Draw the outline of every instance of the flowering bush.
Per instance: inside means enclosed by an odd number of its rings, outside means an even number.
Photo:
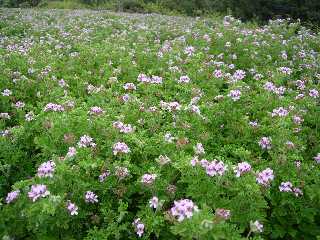
[[[0,181],[0,236],[4,239],[281,239],[317,239],[320,235],[320,177],[319,84],[320,78],[319,35],[313,33],[298,24],[282,20],[271,21],[267,26],[255,27],[242,23],[230,16],[220,19],[171,17],[159,15],[119,14],[101,11],[7,10],[1,10],[0,39],[0,101]],[[22,26],[25,31],[14,31]]]

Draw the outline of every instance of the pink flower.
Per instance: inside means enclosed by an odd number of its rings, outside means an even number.
[[[181,105],[177,102],[170,102],[168,107],[169,109],[169,111],[176,111],[181,109]]]
[[[293,187],[292,183],[288,181],[289,182],[281,182],[280,186],[279,187],[280,192],[292,192],[292,187]]]
[[[150,83],[157,84],[162,84],[163,80],[162,77],[158,76],[152,76],[150,82]]]
[[[219,175],[222,176],[224,174],[227,169],[227,168],[222,161],[213,160],[210,164],[205,167],[206,171],[207,174],[212,177],[213,176]]]
[[[197,143],[196,146],[194,146],[195,155],[196,154],[198,155],[205,154],[205,151],[203,147],[202,143]]]
[[[85,195],[85,202],[88,203],[94,203],[98,202],[98,196],[94,193],[91,191],[87,191]]]
[[[178,83],[189,83],[190,82],[190,78],[187,76],[181,76],[179,80],[178,79]]]
[[[193,200],[185,199],[181,199],[183,200],[175,201],[174,200],[174,205],[171,209],[171,212],[172,216],[177,217],[177,220],[180,222],[184,220],[186,218],[191,218],[193,215],[193,213],[199,211],[197,206],[191,201]]]
[[[304,90],[305,88],[305,81],[299,80],[297,80],[296,83],[297,88],[301,90]]]
[[[291,75],[293,71],[291,71],[293,70],[288,67],[281,67],[277,69],[282,73],[286,75]]]
[[[68,83],[67,85],[65,81],[64,80],[64,79],[62,79],[58,81],[58,85],[61,87],[68,87]]]
[[[2,93],[2,96],[8,96],[12,95],[12,91],[8,89],[4,89]]]
[[[154,182],[157,176],[156,174],[144,174],[142,177],[141,182],[146,185],[152,185]]]
[[[55,163],[52,161],[47,161],[49,162],[45,162],[41,164],[38,168],[37,176],[38,175],[40,177],[53,177],[53,174],[55,170]]]
[[[236,173],[236,177],[240,177],[243,174],[247,172],[251,171],[251,165],[249,163],[245,162],[240,162],[242,163],[237,163],[239,164],[235,167],[234,172]]]
[[[130,150],[128,146],[123,142],[118,142],[114,144],[113,147],[113,154],[116,155],[119,153],[124,153],[126,154],[130,152]]]
[[[120,180],[126,178],[128,175],[129,177],[129,170],[125,167],[120,167],[118,166],[114,169],[116,169],[115,172],[115,174]]]
[[[220,69],[216,69],[213,73],[214,77],[217,78],[222,78],[224,74],[223,73]]]
[[[295,100],[299,100],[304,98],[304,94],[298,94],[295,98]]]
[[[136,233],[139,237],[143,237],[142,236],[144,232],[144,228],[145,228],[144,224],[140,222],[140,218],[136,219],[135,219],[133,223],[133,224],[135,228]]]
[[[269,186],[269,185],[274,178],[273,171],[272,169],[268,168],[266,169],[261,172],[259,172],[256,178],[257,183],[264,186]]]
[[[258,142],[261,148],[265,150],[267,150],[271,149],[271,138],[269,137],[262,137],[259,142]]]
[[[110,171],[106,171],[104,172],[100,175],[99,176],[99,182],[104,182],[106,178],[110,175]]]
[[[78,146],[81,148],[90,147],[94,147],[97,145],[93,142],[93,138],[91,138],[91,137],[87,135],[84,135],[80,137],[80,141],[78,142]]]
[[[194,54],[195,50],[195,48],[191,46],[189,46],[185,48],[184,53],[188,55],[188,56],[192,56]]]
[[[28,193],[28,197],[34,202],[38,199],[42,197],[43,198],[49,195],[51,193],[47,190],[47,186],[42,184],[36,184],[38,185],[33,185],[32,184],[31,189]]]
[[[218,207],[215,211],[215,215],[220,218],[225,220],[229,219],[231,215],[230,210],[219,208]]]
[[[25,120],[28,122],[32,121],[34,118],[34,113],[32,112],[27,112],[29,113],[25,114]]]
[[[136,90],[136,87],[134,83],[127,83],[125,84],[124,84],[123,88],[126,90]]]
[[[253,232],[261,232],[259,233],[263,232],[263,224],[262,224],[257,220],[254,222],[250,221],[250,230]]]
[[[257,121],[250,121],[249,124],[251,127],[255,128],[259,127],[257,126],[259,125]]]
[[[157,208],[159,204],[159,199],[155,196],[153,197],[149,200],[149,204],[151,205],[148,205],[152,208],[157,209]]]
[[[205,167],[209,166],[210,162],[208,160],[204,159],[200,160],[200,164],[203,168],[207,168]]]
[[[25,106],[25,103],[21,101],[17,101],[19,102],[16,102],[15,106],[17,109],[21,109],[22,108]]]
[[[53,103],[49,103],[45,106],[44,111],[45,112],[51,111],[58,112],[62,112],[64,111],[64,107],[61,105]]]
[[[282,117],[287,116],[289,112],[285,108],[281,107],[278,108],[273,110],[272,114],[271,115],[272,117],[277,116]]]
[[[142,73],[140,74],[139,75],[137,79],[137,81],[144,83],[149,83],[150,82],[150,78],[146,75]]]
[[[318,90],[314,89],[310,89],[312,90],[309,90],[309,96],[314,98],[318,98],[319,97],[319,93]]]
[[[302,196],[303,194],[302,190],[299,188],[293,188],[293,192],[296,197]]]
[[[93,106],[95,107],[91,107],[89,113],[91,115],[97,115],[95,116],[103,114],[104,112],[105,111],[101,108],[97,106]]]
[[[228,97],[232,98],[233,101],[238,101],[240,99],[241,95],[241,91],[237,89],[235,90],[231,90],[228,95]]]
[[[16,191],[9,192],[7,195],[6,199],[6,203],[8,204],[12,202],[18,198],[20,194],[20,190],[14,190]]]
[[[298,125],[300,125],[304,120],[302,117],[295,115],[293,117],[293,122]]]
[[[238,81],[244,79],[246,75],[246,72],[242,70],[236,70],[232,77],[235,81]]]
[[[114,122],[113,123],[113,127],[119,129],[120,132],[123,133],[130,133],[134,131],[134,126],[133,128],[131,124],[125,124],[120,121],[116,121]]]
[[[125,95],[121,96],[121,100],[124,102],[128,102],[130,99],[131,98],[129,94],[123,94]]]
[[[193,166],[193,167],[197,165],[199,163],[198,156],[196,156],[192,158],[190,162],[191,166]]]
[[[77,151],[75,147],[69,147],[68,152],[66,155],[66,157],[70,158],[75,156],[77,153]]]
[[[67,202],[67,209],[69,212],[71,216],[76,215],[78,215],[78,207],[73,203],[69,200]]]

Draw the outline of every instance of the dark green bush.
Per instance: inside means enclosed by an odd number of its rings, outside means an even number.
[[[122,2],[122,10],[128,12],[140,12],[140,13],[144,12],[144,6],[142,1],[134,0],[126,0]]]

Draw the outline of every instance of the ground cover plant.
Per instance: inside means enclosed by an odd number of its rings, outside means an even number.
[[[319,239],[320,209],[319,84],[320,78],[319,49],[320,36],[290,19],[270,21],[268,25],[245,24],[230,16],[219,19],[172,17],[155,14],[118,14],[107,11],[0,9],[0,171],[0,236],[5,239],[189,239]]]

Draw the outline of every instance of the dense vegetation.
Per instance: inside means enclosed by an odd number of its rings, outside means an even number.
[[[232,15],[244,20],[254,20],[262,22],[275,18],[288,18],[299,19],[306,23],[310,23],[319,25],[320,21],[320,1],[316,0],[66,0],[62,1],[42,0],[0,0],[0,5],[7,7],[30,6],[46,6],[62,8],[97,7],[102,7],[116,10],[136,12],[153,12],[168,13],[172,11],[183,13],[189,15],[198,15],[214,13],[218,12],[222,14],[232,13]]]
[[[319,123],[320,37],[296,22],[277,20],[260,27],[243,23],[227,15],[224,19],[173,17],[156,14],[118,14],[105,11],[65,10],[0,9],[0,16],[0,217],[0,238],[5,239],[49,240],[54,239],[84,239],[88,240],[123,239],[241,239],[320,239],[320,128]]]

